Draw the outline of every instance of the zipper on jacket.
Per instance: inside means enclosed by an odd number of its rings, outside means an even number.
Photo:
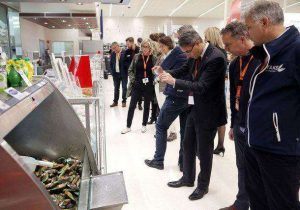
[[[273,115],[273,124],[275,129],[278,142],[281,142],[280,132],[279,131],[279,127],[278,116],[276,112],[274,112]]]
[[[255,75],[260,66],[256,68],[256,69],[250,81],[250,85],[249,89],[250,93],[250,96],[248,104],[247,115],[247,120],[248,142],[249,147],[251,147],[250,142],[250,137],[249,120],[249,112],[252,99],[255,85],[256,81],[258,76],[266,70],[269,64],[270,60],[270,56],[265,46],[265,44],[263,44],[263,47],[267,55],[267,62],[265,67],[256,75]],[[253,84],[252,82],[253,79]]]

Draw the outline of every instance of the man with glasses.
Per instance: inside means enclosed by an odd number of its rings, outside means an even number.
[[[184,140],[183,145],[184,150],[183,165],[183,176],[177,181],[167,183],[169,187],[177,188],[185,186],[190,187],[194,186],[196,166],[195,157],[197,155],[200,161],[200,172],[196,189],[189,197],[190,201],[200,199],[208,192],[212,166],[214,143],[214,139],[218,127],[222,125],[226,122],[226,111],[224,91],[225,83],[226,58],[223,53],[218,49],[208,43],[204,43],[202,39],[196,31],[186,31],[179,37],[179,44],[183,52],[188,53],[189,59],[185,65],[179,69],[173,70],[169,73],[165,71],[160,67],[155,67],[154,70],[160,72],[160,80],[171,85],[176,89],[189,90],[189,97],[188,101],[190,106],[187,120]],[[194,77],[192,81],[176,79],[188,73]]]

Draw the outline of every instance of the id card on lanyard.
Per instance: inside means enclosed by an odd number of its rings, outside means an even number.
[[[239,110],[239,105],[241,93],[242,85],[244,77],[249,67],[249,65],[253,59],[253,56],[251,56],[248,62],[244,68],[242,68],[242,64],[243,62],[241,56],[240,58],[239,67],[240,65],[239,71],[240,69],[239,74],[240,72],[239,76],[239,79],[237,87],[236,96],[235,107],[238,112]]]
[[[149,82],[149,79],[147,77],[147,64],[149,60],[150,55],[148,56],[146,62],[144,56],[145,55],[142,55],[143,61],[144,72],[144,76],[143,80],[142,80],[145,85]]]
[[[195,81],[196,77],[197,79],[198,73],[199,59],[197,59],[195,63],[195,68],[193,74],[193,78]],[[194,99],[193,92],[190,92],[189,95],[188,100],[188,104],[190,105],[194,105]]]

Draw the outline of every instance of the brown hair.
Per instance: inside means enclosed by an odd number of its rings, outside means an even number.
[[[150,34],[149,38],[153,41],[158,42],[159,38],[160,38],[158,33],[154,33]]]
[[[134,43],[134,38],[133,37],[129,37],[126,39],[126,43],[128,41],[132,43]]]
[[[164,45],[168,47],[169,50],[170,48],[170,50],[174,48],[174,44],[173,41],[170,36],[165,36],[159,39],[159,43]]]

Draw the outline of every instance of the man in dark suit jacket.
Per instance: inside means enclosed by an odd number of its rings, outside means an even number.
[[[183,51],[189,55],[189,61],[181,68],[169,72],[171,73],[164,72],[160,74],[160,80],[174,86],[177,89],[190,90],[190,95],[189,97],[190,111],[187,118],[184,142],[184,150],[183,173],[182,178],[177,181],[167,183],[171,187],[178,187],[187,186],[191,187],[194,185],[196,168],[195,165],[195,156],[197,155],[200,160],[200,170],[197,187],[193,193],[188,197],[191,200],[201,199],[208,191],[211,173],[213,156],[214,140],[216,133],[218,127],[227,123],[224,85],[225,81],[226,59],[223,53],[215,47],[207,43],[204,43],[199,35],[196,31],[186,31],[180,37],[179,44]],[[180,79],[175,79],[187,74],[189,72],[193,77],[193,81],[188,81]],[[154,70],[162,72],[162,69],[154,69]]]
[[[110,63],[112,73],[114,84],[114,97],[113,104],[109,106],[112,107],[118,106],[119,95],[120,89],[120,85],[122,82],[122,107],[126,107],[126,96],[127,90],[128,74],[128,70],[125,65],[125,50],[122,50],[118,43],[117,42],[113,42],[111,47],[112,51]]]

